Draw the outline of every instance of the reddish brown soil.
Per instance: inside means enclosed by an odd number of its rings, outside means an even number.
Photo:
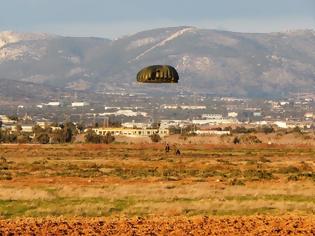
[[[224,217],[172,218],[168,219],[164,218],[146,219],[139,218],[135,219],[93,219],[89,218],[75,219],[55,219],[51,218],[45,219],[27,219],[5,220],[0,221],[0,235],[226,235],[315,235],[315,218],[309,217],[292,217],[294,216],[280,217],[256,216],[254,217]]]

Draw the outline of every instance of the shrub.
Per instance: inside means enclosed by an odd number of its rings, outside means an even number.
[[[243,174],[245,178],[252,180],[269,180],[274,178],[271,172],[268,172],[264,170],[245,170]]]
[[[104,135],[104,136],[96,134],[93,130],[90,130],[86,133],[85,138],[85,142],[90,143],[97,143],[95,144],[103,143],[107,144],[111,143],[115,141],[115,137],[110,134],[109,132]]]
[[[233,141],[234,144],[259,144],[263,142],[256,136],[254,135],[242,135],[244,136],[236,137],[234,138]]]
[[[108,132],[105,136],[101,136],[100,141],[102,143],[109,144],[115,141],[115,137],[113,136]]]
[[[272,126],[268,126],[264,125],[261,129],[262,132],[266,134],[272,133],[275,132],[274,128]]]
[[[236,144],[240,144],[240,140],[239,137],[235,137],[233,140],[233,143]]]
[[[161,141],[161,138],[159,134],[155,133],[156,134],[150,135],[151,141],[156,143]]]
[[[253,128],[248,128],[248,129],[243,126],[239,127],[240,126],[236,127],[233,131],[232,129],[232,133],[246,134],[255,132],[257,130]]]
[[[235,178],[233,179],[228,183],[233,186],[239,185],[237,186],[244,186],[245,184],[243,181]]]
[[[299,176],[295,175],[291,175],[288,177],[288,181],[298,181],[299,180]]]

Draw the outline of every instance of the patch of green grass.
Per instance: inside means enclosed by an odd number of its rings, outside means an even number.
[[[201,216],[199,215],[208,216],[247,216],[259,214],[270,214],[274,213],[278,210],[277,209],[272,207],[260,207],[256,208],[246,208],[235,210],[230,210],[214,209],[202,210],[198,210],[190,208],[185,208],[182,212],[188,216]]]
[[[36,208],[34,205],[27,201],[23,201],[7,200],[0,200],[0,217],[3,218],[8,218],[24,216],[27,211],[32,209]]]
[[[135,200],[132,198],[128,198],[124,199],[118,199],[113,202],[113,204],[114,206],[109,209],[109,214],[115,213],[119,213],[125,210],[131,206],[135,204]]]
[[[135,204],[135,200],[131,198],[110,200],[105,198],[55,198],[51,200],[0,200],[0,218],[30,217],[64,216],[89,216],[93,217],[100,216],[109,216],[115,214],[121,213],[131,206]]]
[[[233,201],[233,200],[241,202],[246,201],[247,201],[268,200],[278,202],[300,202],[315,203],[315,199],[313,196],[293,195],[276,194],[272,195],[265,195],[257,196],[249,195],[231,196],[227,196],[226,195],[225,200],[229,201]]]
[[[279,201],[297,202],[304,202],[311,203],[315,203],[315,198],[312,196],[294,195],[288,195],[279,194],[275,195],[266,195],[262,198],[266,200]]]

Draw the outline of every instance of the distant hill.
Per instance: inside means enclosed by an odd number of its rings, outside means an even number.
[[[146,31],[114,40],[95,38],[64,37],[44,34],[20,34],[12,32],[0,32],[0,78],[2,84],[11,81],[38,84],[48,89],[54,88],[67,88],[71,90],[86,91],[98,91],[108,88],[125,88],[131,90],[138,87],[135,81],[135,75],[142,67],[152,64],[169,64],[176,67],[180,75],[180,86],[185,89],[222,95],[246,96],[255,97],[271,97],[286,96],[291,93],[302,92],[314,92],[315,86],[315,31],[305,30],[279,33],[255,34],[200,29],[192,27],[174,27]],[[0,86],[0,94],[4,94],[3,86]],[[15,95],[15,90],[11,90],[11,96]]]

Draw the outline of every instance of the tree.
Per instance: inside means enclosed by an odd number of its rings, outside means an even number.
[[[161,139],[161,138],[159,134],[155,133],[151,135],[150,134],[151,141],[156,143],[162,140]]]
[[[65,127],[63,131],[64,139],[64,141],[68,143],[72,142],[73,136],[73,132],[71,128],[66,126]]]
[[[170,134],[180,134],[181,132],[181,128],[176,126],[170,126],[169,129]]]
[[[7,117],[11,120],[18,121],[18,116],[16,115],[11,115]]]
[[[0,142],[1,144],[4,140],[4,134],[2,133],[4,133],[0,128]]]
[[[17,134],[20,134],[22,130],[22,126],[19,124],[15,126],[17,127],[16,128]]]
[[[112,133],[107,132],[105,136],[101,136],[101,141],[100,139],[101,143],[109,144],[115,141],[115,137],[110,134]]]
[[[230,126],[226,127],[222,130],[225,131],[230,131],[231,132],[232,131],[232,127]]]
[[[261,130],[262,130],[262,132],[266,134],[273,133],[274,132],[274,128],[271,126],[264,125]]]
[[[46,133],[42,133],[38,134],[36,137],[35,135],[35,140],[37,143],[44,144],[48,144],[50,140],[49,135]]]
[[[50,133],[51,143],[57,144],[55,143],[64,143],[65,141],[64,134],[63,130],[59,129],[56,130]]]
[[[17,136],[17,143],[30,143],[31,142],[31,138],[27,135],[23,134],[21,134]]]
[[[239,126],[237,127],[231,132],[236,133],[244,133],[242,134],[252,133],[256,131],[254,128],[248,128],[248,129],[243,126],[239,127]]]
[[[45,130],[38,125],[36,125],[33,127],[33,131],[36,137],[37,134],[43,133]]]
[[[85,127],[86,126],[82,123],[78,124],[77,125],[77,129],[81,132],[83,132]]]
[[[97,143],[95,144],[102,143],[109,144],[115,141],[115,137],[113,136],[108,132],[104,136],[100,135],[97,135],[95,131],[91,130],[90,130],[86,133],[85,138],[85,142],[90,143]]]
[[[236,144],[240,144],[240,140],[239,137],[235,137],[233,140],[233,143]]]
[[[293,132],[298,133],[302,133],[301,128],[297,126],[295,126],[292,131]]]
[[[88,130],[85,136],[85,142],[90,143],[100,143],[100,136],[96,134],[96,132],[90,129],[91,130]]]

